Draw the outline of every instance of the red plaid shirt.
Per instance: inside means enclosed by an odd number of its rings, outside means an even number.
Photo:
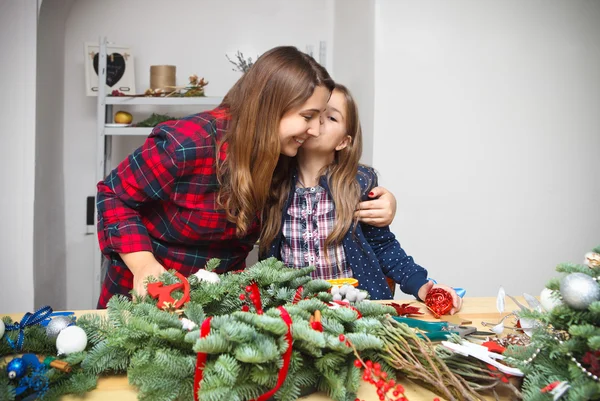
[[[98,233],[100,248],[110,261],[98,303],[98,308],[105,308],[108,301],[114,294],[128,295],[133,285],[133,275],[117,254],[141,251],[151,251],[159,262],[167,269],[174,269],[188,276],[204,266],[208,259],[217,258],[222,260],[218,273],[245,268],[245,259],[259,236],[259,221],[255,220],[244,238],[236,237],[236,224],[227,221],[225,210],[217,208],[216,199],[219,189],[216,172],[217,145],[225,133],[230,117],[226,108],[218,108],[214,110],[192,115],[180,120],[170,121],[155,127],[145,143],[125,160],[102,181],[98,185],[97,205],[98,209]],[[219,150],[219,160],[224,160],[226,153],[226,145]]]

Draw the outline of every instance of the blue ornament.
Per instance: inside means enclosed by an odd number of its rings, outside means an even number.
[[[26,372],[26,365],[25,361],[21,358],[15,358],[9,362],[6,369],[7,369],[8,378],[13,379],[20,378],[24,376]]]

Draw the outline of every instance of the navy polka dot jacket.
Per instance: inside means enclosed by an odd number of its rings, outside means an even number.
[[[377,300],[386,299],[392,299],[393,295],[386,281],[386,276],[398,283],[403,292],[417,297],[418,289],[427,282],[427,270],[414,262],[413,258],[405,252],[388,226],[381,228],[374,227],[367,224],[359,223],[355,230],[352,226],[343,240],[343,247],[346,255],[346,259],[352,269],[353,275],[359,282],[359,288],[368,291],[373,299]],[[372,167],[360,166],[357,177],[361,190],[361,200],[368,200],[368,193],[378,185],[377,175]],[[261,259],[272,257],[280,258],[280,252],[282,241],[281,232],[272,243],[266,255],[261,255]],[[330,191],[326,178],[324,175],[320,180],[319,185]],[[290,192],[284,211],[288,208],[294,193]],[[291,191],[295,188],[293,184]]]

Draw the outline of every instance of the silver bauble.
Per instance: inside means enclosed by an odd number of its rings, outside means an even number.
[[[2,338],[5,332],[5,326],[4,322],[0,319],[0,339]]]
[[[581,273],[571,273],[561,279],[560,284],[560,292],[564,302],[573,309],[580,310],[586,310],[592,302],[600,300],[600,285],[596,282],[589,275]]]
[[[60,332],[71,324],[73,323],[72,319],[66,316],[58,316],[53,318],[48,324],[46,328],[46,333],[49,339],[56,339]]]

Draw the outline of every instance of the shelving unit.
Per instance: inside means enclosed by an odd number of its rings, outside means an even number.
[[[151,132],[153,128],[123,127],[106,127],[105,124],[112,123],[114,105],[123,106],[143,105],[152,106],[194,106],[192,105],[215,107],[221,103],[223,97],[119,97],[107,96],[106,84],[107,47],[109,43],[105,37],[101,37],[99,42],[98,87],[97,110],[97,131],[96,182],[101,181],[108,173],[111,165],[112,137],[117,136],[132,136],[147,137]],[[93,299],[98,299],[104,274],[102,270],[103,257],[98,246],[94,246],[93,286],[92,291]]]

